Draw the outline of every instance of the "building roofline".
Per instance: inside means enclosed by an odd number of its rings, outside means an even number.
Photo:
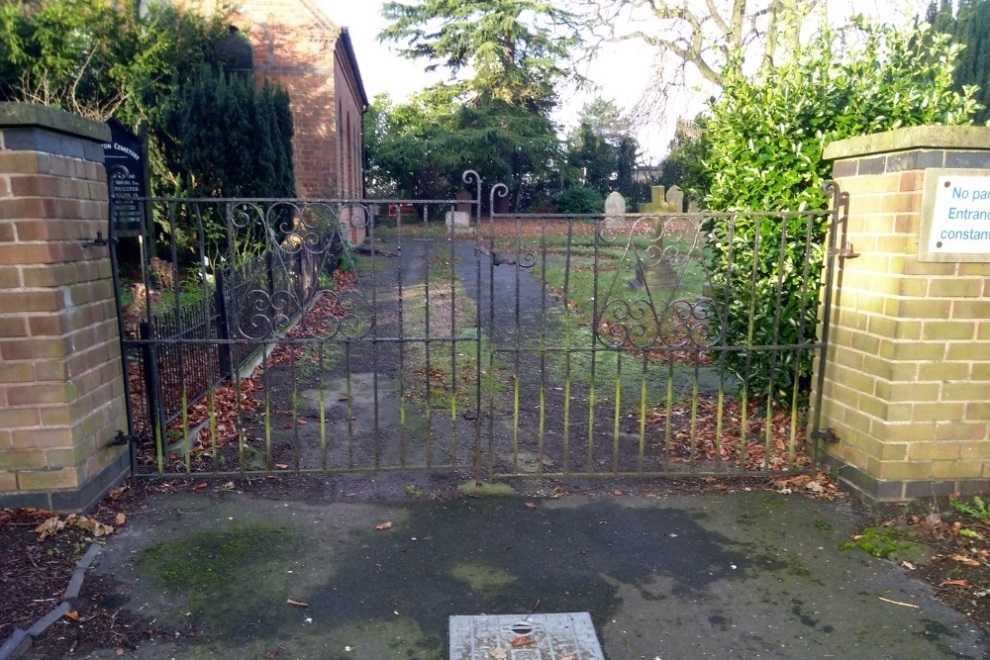
[[[362,78],[354,49],[349,33],[348,27],[340,27],[340,40],[343,44],[347,56],[350,61],[351,66],[362,102],[362,112],[368,108],[369,104],[368,98],[364,87]]]

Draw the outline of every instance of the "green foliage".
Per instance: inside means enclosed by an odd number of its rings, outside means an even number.
[[[982,106],[974,117],[977,122],[984,123],[990,120],[990,0],[961,0],[955,13],[951,2],[944,0],[937,4],[934,0],[928,6],[926,20],[935,31],[950,34],[956,43],[965,46],[959,55],[954,73],[955,89],[961,92],[968,86],[978,86],[974,98]]]
[[[605,199],[597,188],[587,185],[577,185],[565,189],[554,197],[554,202],[557,212],[568,214],[590,214],[603,212]]]
[[[429,59],[428,70],[443,66],[452,72],[471,71],[470,77],[429,88],[405,105],[394,106],[386,99],[376,100],[377,107],[366,120],[373,189],[412,195],[453,191],[464,168],[476,169],[486,182],[504,181],[510,188],[512,206],[518,210],[549,175],[551,165],[559,156],[559,143],[550,114],[556,104],[555,85],[569,75],[566,65],[571,47],[579,43],[572,14],[549,3],[533,3],[528,0],[413,0],[409,3],[391,2],[384,4],[383,14],[391,23],[380,35],[381,40],[406,44],[400,51],[407,57]]]
[[[252,195],[286,197],[294,195],[291,143],[292,125],[286,92],[268,87],[256,92],[251,81],[220,76],[231,58],[243,57],[243,36],[228,31],[231,9],[221,2],[207,17],[161,2],[140,4],[139,0],[17,0],[0,5],[0,100],[41,102],[101,121],[113,116],[135,130],[142,121],[148,129],[154,194],[172,196]],[[179,217],[179,248],[194,251],[197,247],[195,222]],[[215,221],[211,221],[212,241],[218,249],[222,242]]]
[[[950,498],[950,504],[954,510],[984,522],[990,522],[990,505],[979,496],[975,495],[969,502],[956,498]]]
[[[635,199],[648,197],[648,188],[634,183],[632,174],[637,162],[639,146],[636,140],[629,135],[630,125],[613,102],[598,98],[588,103],[582,109],[579,123],[569,139],[567,158],[566,178],[572,183],[579,183],[596,189],[604,199],[610,191],[619,191],[630,203]]]
[[[365,117],[366,141],[369,157],[369,189],[374,196],[387,197],[445,199],[464,185],[460,178],[465,169],[475,169],[487,183],[506,182],[512,189],[514,207],[523,206],[550,174],[550,165],[559,157],[560,149],[554,125],[545,113],[535,113],[497,99],[483,99],[470,95],[465,85],[438,85],[422,91],[405,104],[395,105],[385,96],[377,97]]]
[[[661,165],[662,172],[655,184],[664,186],[668,190],[675,185],[684,190],[686,198],[694,200],[703,200],[707,195],[711,186],[709,169],[705,165],[710,147],[706,130],[706,118],[702,114],[691,121],[679,120],[668,154]]]
[[[855,34],[847,34],[851,46],[845,47],[834,34],[825,31],[792,63],[764,70],[760,77],[752,79],[729,73],[722,96],[712,104],[704,135],[709,149],[705,164],[712,178],[706,205],[716,211],[764,211],[824,209],[828,200],[820,185],[829,177],[831,164],[822,158],[824,144],[838,139],[914,125],[967,123],[976,107],[970,88],[961,93],[953,92],[952,63],[959,49],[943,36],[932,33],[928,26],[902,31],[857,20]],[[826,219],[815,220],[811,229],[812,250],[805,254],[806,220],[792,214],[777,218],[756,213],[713,222],[713,286],[715,298],[731,302],[723,327],[729,345],[758,347],[770,344],[795,344],[813,341],[817,316],[816,300],[822,269]],[[788,391],[795,379],[810,375],[812,356],[809,351],[798,361],[793,353],[776,355],[768,351],[729,353],[729,367],[744,378],[752,392]],[[782,320],[777,331],[772,322],[778,309]]]
[[[288,96],[283,90],[266,84],[259,91],[252,80],[241,75],[217,73],[204,67],[163,102],[161,137],[169,147],[162,152],[171,185],[170,195],[196,197],[258,197],[289,198],[295,195],[291,143],[293,129]],[[226,219],[219,214],[203,215],[202,222],[210,254],[219,254],[229,250]],[[179,245],[196,253],[196,225],[191,217],[177,227]],[[254,224],[251,233],[237,237],[241,244],[263,243],[262,228]],[[170,229],[167,219],[162,219],[161,229],[164,234]],[[272,226],[284,226],[276,217]]]
[[[883,528],[879,529],[870,527],[865,529],[851,540],[840,547],[844,550],[860,549],[877,558],[886,558],[897,553],[908,552],[915,548],[916,544],[899,540],[899,536],[904,532],[897,528]]]
[[[545,104],[552,95],[553,83],[569,74],[564,64],[570,58],[570,49],[578,44],[575,17],[568,11],[550,3],[535,3],[530,0],[410,0],[410,2],[386,2],[381,13],[391,23],[379,36],[380,40],[406,43],[399,51],[408,58],[432,60],[426,70],[444,66],[454,74],[465,68],[474,70],[470,85],[474,93],[534,110]]]

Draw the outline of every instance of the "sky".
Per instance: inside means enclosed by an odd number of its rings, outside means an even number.
[[[442,69],[429,73],[424,71],[425,61],[404,59],[398,55],[395,45],[378,43],[376,36],[386,25],[381,13],[382,0],[317,0],[321,7],[332,20],[349,29],[366,91],[370,100],[381,92],[388,92],[394,101],[403,101],[417,91],[448,76]],[[623,110],[630,111],[641,97],[654,72],[654,51],[640,42],[610,43],[582,73],[599,87],[596,92],[563,91],[559,108],[554,117],[565,135],[577,121],[578,112],[584,104],[596,96],[612,100]],[[693,117],[704,108],[704,100],[716,91],[698,77],[669,104],[666,116],[643,122],[635,129],[641,152],[641,161],[645,164],[656,164],[666,153],[678,116]],[[927,0],[822,0],[827,3],[831,21],[840,21],[853,11],[888,18],[897,14],[904,15],[906,8],[927,6]]]

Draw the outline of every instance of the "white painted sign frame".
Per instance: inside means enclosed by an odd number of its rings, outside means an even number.
[[[933,168],[925,171],[920,234],[918,244],[920,262],[990,262],[990,169]]]

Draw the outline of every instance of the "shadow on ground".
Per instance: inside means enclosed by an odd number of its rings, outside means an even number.
[[[423,498],[391,504],[359,502],[304,503],[268,500],[238,493],[159,496],[110,542],[94,570],[118,579],[121,602],[170,631],[168,641],[149,642],[132,655],[145,658],[447,658],[447,619],[452,614],[527,613],[538,603],[540,612],[590,611],[607,658],[768,657],[980,658],[987,640],[959,614],[932,599],[931,591],[893,564],[839,548],[856,527],[857,517],[846,507],[768,493],[660,498],[607,497],[534,500],[536,509],[517,497],[439,501]],[[114,657],[113,649],[89,657]],[[388,531],[375,527],[391,521]]]

